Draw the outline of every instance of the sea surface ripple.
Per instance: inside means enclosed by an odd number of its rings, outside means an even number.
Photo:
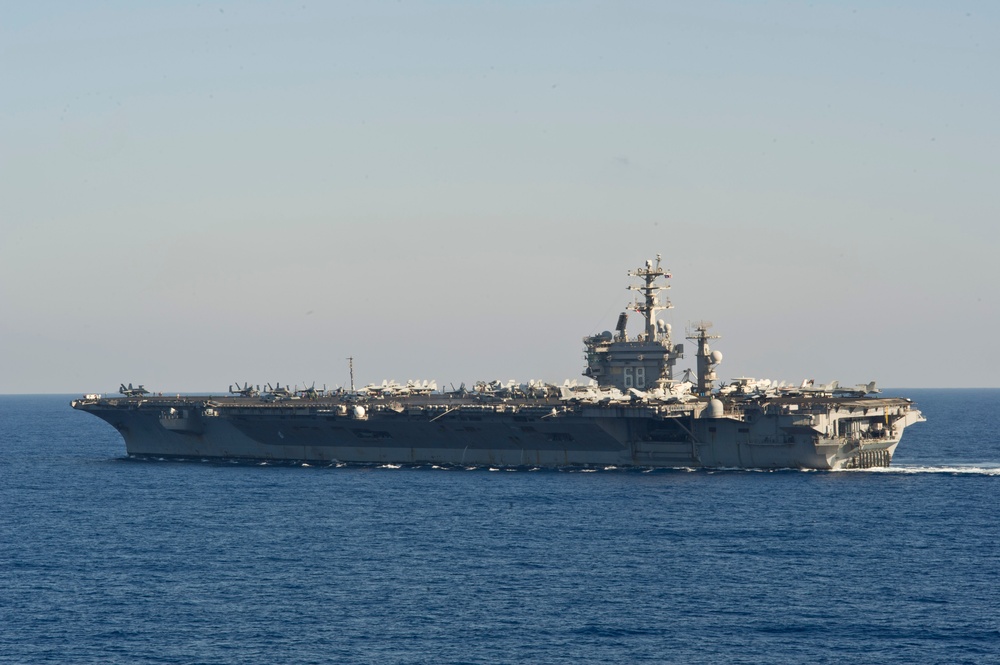
[[[102,421],[68,407],[69,396],[0,396],[0,663],[541,663],[1000,663],[1000,529],[997,524],[1000,466],[1000,390],[925,390],[898,391],[915,400],[929,420],[908,429],[890,469],[844,472],[656,470],[651,472],[605,469],[590,473],[528,469],[499,473],[483,468],[321,466],[128,460],[120,436]]]

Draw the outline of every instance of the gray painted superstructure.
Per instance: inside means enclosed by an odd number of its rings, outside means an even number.
[[[263,393],[244,385],[226,396],[160,396],[122,386],[122,397],[85,396],[71,404],[107,421],[121,433],[129,455],[193,459],[214,458],[324,462],[552,467],[577,466],[841,469],[888,466],[905,427],[924,418],[907,399],[870,396],[875,384],[845,390],[836,385],[787,387],[744,378],[713,391],[714,371],[722,356],[708,347],[710,323],[700,321],[688,337],[697,345],[697,376],[695,382],[675,380],[672,368],[683,355],[683,345],[673,343],[670,327],[656,319],[656,312],[671,306],[657,298],[670,274],[660,268],[660,259],[628,274],[643,279],[642,299],[631,306],[646,318],[642,334],[628,339],[623,314],[616,334],[604,333],[583,338],[589,364],[584,373],[596,381],[590,386],[531,384],[527,386],[477,384],[475,391],[437,392],[432,384],[370,386],[358,392],[274,389]]]

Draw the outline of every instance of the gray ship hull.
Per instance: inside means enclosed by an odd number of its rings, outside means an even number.
[[[905,426],[923,418],[905,399],[780,400],[727,405],[725,411],[708,416],[707,403],[660,405],[627,404],[583,405],[554,400],[510,400],[498,403],[430,396],[397,400],[370,400],[362,403],[337,399],[266,402],[256,398],[185,397],[181,398],[145,397],[76,400],[72,406],[105,420],[122,434],[128,455],[143,457],[231,459],[361,463],[533,467],[635,467],[840,469],[888,466]]]

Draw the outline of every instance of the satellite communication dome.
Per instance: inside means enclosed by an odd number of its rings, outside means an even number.
[[[711,418],[722,418],[724,414],[724,406],[721,400],[713,398],[708,403],[707,407],[704,412],[702,417]]]
[[[365,413],[365,408],[359,405],[356,405],[353,410],[354,417],[360,419],[364,417]]]
[[[613,338],[613,334],[609,331],[603,331],[599,336],[601,340],[607,341],[611,341]]]
[[[712,362],[717,364],[721,362],[723,358],[721,351],[715,350],[710,355]]]

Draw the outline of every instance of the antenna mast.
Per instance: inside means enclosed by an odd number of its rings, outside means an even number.
[[[708,334],[713,324],[709,321],[699,321],[694,324],[694,331],[688,334],[687,339],[695,342],[699,345],[696,356],[697,362],[697,384],[695,388],[696,394],[703,397],[711,394],[712,387],[716,377],[715,368],[722,360],[722,354],[718,351],[710,351],[708,340],[719,339],[719,335]]]
[[[645,317],[645,339],[651,341],[656,339],[657,329],[655,315],[657,311],[674,307],[666,297],[661,305],[657,297],[659,292],[670,288],[670,284],[656,284],[656,280],[661,277],[669,279],[672,275],[661,267],[661,255],[657,253],[655,268],[651,260],[647,260],[644,268],[633,270],[628,272],[629,277],[641,277],[645,283],[641,285],[629,285],[626,289],[643,293],[643,301],[639,302],[638,297],[631,308]]]

